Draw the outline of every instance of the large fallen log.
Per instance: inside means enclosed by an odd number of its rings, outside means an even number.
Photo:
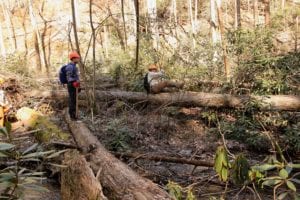
[[[78,151],[75,150],[65,153],[64,165],[68,166],[62,169],[61,176],[61,196],[62,200],[87,200],[85,199],[94,200],[107,200],[107,198],[103,195],[101,186],[99,182],[94,175],[86,160],[84,156],[80,155]]]
[[[132,170],[124,163],[119,160],[109,153],[97,139],[82,122],[71,121],[67,113],[65,117],[68,124],[71,130],[75,140],[77,144],[81,149],[88,150],[92,145],[93,149],[89,154],[90,155],[89,160],[91,167],[95,173],[99,174],[99,180],[104,188],[114,195],[114,198],[118,199],[127,200],[164,200],[171,199],[167,192],[166,192],[157,185],[150,181],[140,176]]]
[[[277,110],[296,111],[300,111],[300,96],[286,95],[277,95],[253,96],[246,95],[242,96],[238,96],[226,94],[205,93],[199,92],[184,92],[168,93],[164,93],[153,95],[147,95],[146,93],[138,92],[114,91],[96,91],[96,98],[99,100],[111,100],[118,99],[125,100],[131,102],[149,102],[155,104],[178,105],[183,106],[216,107],[241,108],[253,107],[257,108],[261,110]],[[67,96],[66,91],[47,91],[43,92],[39,91],[32,91],[26,95],[34,97],[55,98],[66,98]],[[85,99],[85,94],[80,94],[79,99]]]

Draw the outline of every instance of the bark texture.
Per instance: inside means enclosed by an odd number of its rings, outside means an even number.
[[[89,161],[94,172],[99,175],[99,180],[103,186],[107,189],[109,193],[113,194],[115,199],[130,200],[164,200],[171,199],[167,192],[166,192],[157,185],[150,181],[140,176],[132,170],[124,163],[119,160],[106,150],[98,140],[89,130],[84,123],[80,122],[75,122],[70,120],[67,111],[65,117],[68,124],[71,130],[75,140],[78,146],[85,151],[89,151]]]
[[[161,105],[162,104],[170,105],[187,106],[212,107],[223,107],[239,109],[241,108],[254,107],[261,110],[275,110],[296,111],[300,111],[300,96],[286,95],[268,95],[262,96],[246,95],[234,96],[236,95],[224,94],[207,93],[197,92],[184,92],[168,93],[164,93],[153,95],[147,95],[146,93],[138,92],[116,91],[96,91],[96,98],[98,101],[102,101],[118,99],[125,100],[131,102],[148,102]],[[46,98],[67,98],[67,91],[33,91],[27,94],[27,96]],[[80,92],[79,99],[85,99],[85,95]]]
[[[61,194],[62,200],[107,200],[107,198],[103,195],[101,186],[99,182],[94,175],[93,172],[85,158],[81,155],[75,150],[65,153],[65,158],[64,163],[67,167],[62,169],[61,178]]]

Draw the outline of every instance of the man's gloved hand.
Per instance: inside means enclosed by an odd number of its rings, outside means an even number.
[[[80,82],[76,81],[72,83],[73,87],[78,88],[80,88]]]

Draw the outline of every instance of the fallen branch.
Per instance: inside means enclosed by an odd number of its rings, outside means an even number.
[[[113,152],[114,155],[118,157],[129,157],[137,159],[143,159],[157,161],[169,162],[173,163],[188,164],[197,166],[212,167],[214,166],[214,163],[207,161],[203,161],[192,159],[180,158],[176,157],[162,156],[145,154],[135,153],[125,153]]]
[[[104,101],[118,99],[125,100],[131,102],[137,102],[146,101],[155,104],[179,105],[180,106],[213,107],[224,107],[241,109],[242,108],[256,108],[262,110],[277,110],[296,111],[300,111],[300,96],[286,95],[267,95],[263,96],[245,95],[238,96],[226,94],[205,93],[199,92],[187,92],[167,93],[163,93],[155,95],[147,95],[146,93],[138,92],[114,91],[96,91],[96,99]],[[44,97],[48,98],[67,99],[67,91],[33,91],[26,94],[26,96],[43,98]],[[81,93],[79,96],[80,99],[86,99],[85,95]]]
[[[125,164],[116,158],[104,148],[102,144],[98,140],[90,131],[85,124],[81,122],[71,121],[66,111],[65,113],[65,118],[68,124],[76,142],[79,148],[84,149],[88,149],[92,146],[94,147],[89,154],[89,161],[94,172],[94,173],[99,175],[99,180],[106,189],[117,199],[127,200],[168,200],[172,198],[167,193],[157,185],[152,182],[151,181],[140,176]]]

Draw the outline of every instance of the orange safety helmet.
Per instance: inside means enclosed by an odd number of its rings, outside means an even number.
[[[80,58],[80,55],[75,51],[71,52],[69,55],[69,59],[72,60],[74,58]]]
[[[158,68],[156,64],[151,64],[148,66],[148,70],[158,70]]]

